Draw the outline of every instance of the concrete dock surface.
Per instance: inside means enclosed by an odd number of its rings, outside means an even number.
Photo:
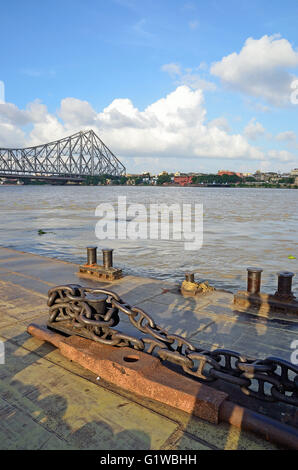
[[[180,449],[185,450],[228,449],[278,449],[275,445],[228,424],[212,425],[193,416],[133,394],[101,380],[92,373],[65,358],[51,345],[31,337],[25,330],[31,322],[45,324],[48,318],[47,291],[54,286],[73,283],[93,287],[103,287],[114,291],[132,306],[136,305],[150,314],[158,324],[206,349],[227,348],[258,358],[274,356],[290,360],[292,342],[297,339],[298,319],[293,316],[274,314],[260,316],[254,311],[236,311],[233,302],[233,293],[217,291],[200,296],[184,298],[170,279],[165,281],[129,276],[113,282],[97,282],[79,278],[76,274],[78,266],[74,264],[0,247],[0,339],[5,345],[5,363],[0,366],[0,449],[58,449],[137,450]],[[124,316],[117,328],[126,333],[136,335],[136,331]],[[261,402],[254,406],[266,414],[266,404]],[[287,411],[282,414],[287,422]],[[289,422],[296,417],[288,416]]]

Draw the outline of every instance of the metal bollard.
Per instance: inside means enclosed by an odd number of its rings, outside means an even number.
[[[190,272],[186,273],[185,274],[185,280],[188,282],[193,283],[195,282],[195,278],[194,273],[188,273]]]
[[[261,286],[261,274],[263,270],[259,268],[258,268],[251,267],[247,268],[248,273],[247,280],[247,292],[251,294],[257,294],[260,292]]]
[[[294,273],[284,271],[286,272],[279,272],[278,275],[278,289],[276,293],[274,295],[283,299],[290,299],[294,298],[292,291],[292,278],[294,277]]]
[[[113,249],[102,249],[103,257],[103,265],[105,269],[107,269],[113,267]]]
[[[118,268],[113,267],[113,249],[102,249],[103,259],[103,264],[99,265],[97,263],[97,247],[87,247],[87,260],[86,264],[79,266],[79,270],[77,274],[80,276],[90,278],[94,280],[111,281],[122,278],[123,277],[122,270]],[[91,300],[90,301],[92,304],[92,308],[99,303],[97,299],[95,301]]]
[[[97,247],[87,247],[87,265],[92,265],[97,264]]]

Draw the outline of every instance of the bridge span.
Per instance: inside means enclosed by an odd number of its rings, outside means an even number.
[[[92,130],[78,132],[70,136],[45,144],[32,147],[15,149],[9,148],[0,148],[0,178],[19,178],[42,179],[59,181],[81,181],[88,176],[98,176],[103,175],[120,176],[126,174],[126,168],[112,152]]]

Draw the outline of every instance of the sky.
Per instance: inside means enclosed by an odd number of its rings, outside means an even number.
[[[0,147],[25,147],[46,143],[85,129],[93,129],[131,173],[170,171],[191,172],[216,172],[223,169],[232,171],[253,172],[257,170],[287,172],[298,166],[298,35],[297,30],[298,0],[207,0],[93,0],[27,1],[11,0],[1,4],[0,14],[1,18],[0,40],[1,48],[0,73]]]

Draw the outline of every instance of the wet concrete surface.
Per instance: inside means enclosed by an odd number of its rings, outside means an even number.
[[[97,379],[94,374],[62,357],[54,347],[29,336],[25,329],[30,322],[45,323],[48,316],[47,291],[55,285],[73,283],[93,287],[102,287],[115,291],[128,303],[140,307],[150,314],[158,324],[188,339],[197,346],[212,349],[223,347],[256,357],[279,356],[289,361],[292,352],[290,343],[298,337],[298,321],[294,318],[271,314],[262,318],[254,310],[242,312],[234,310],[232,293],[218,291],[193,298],[183,298],[174,282],[129,276],[111,283],[91,281],[77,277],[78,265],[0,247],[0,338],[5,344],[5,364],[0,365],[0,449],[147,449],[276,449],[274,445],[227,424],[212,425],[188,414],[129,393],[123,390]],[[129,334],[139,335],[124,315],[117,329]]]

